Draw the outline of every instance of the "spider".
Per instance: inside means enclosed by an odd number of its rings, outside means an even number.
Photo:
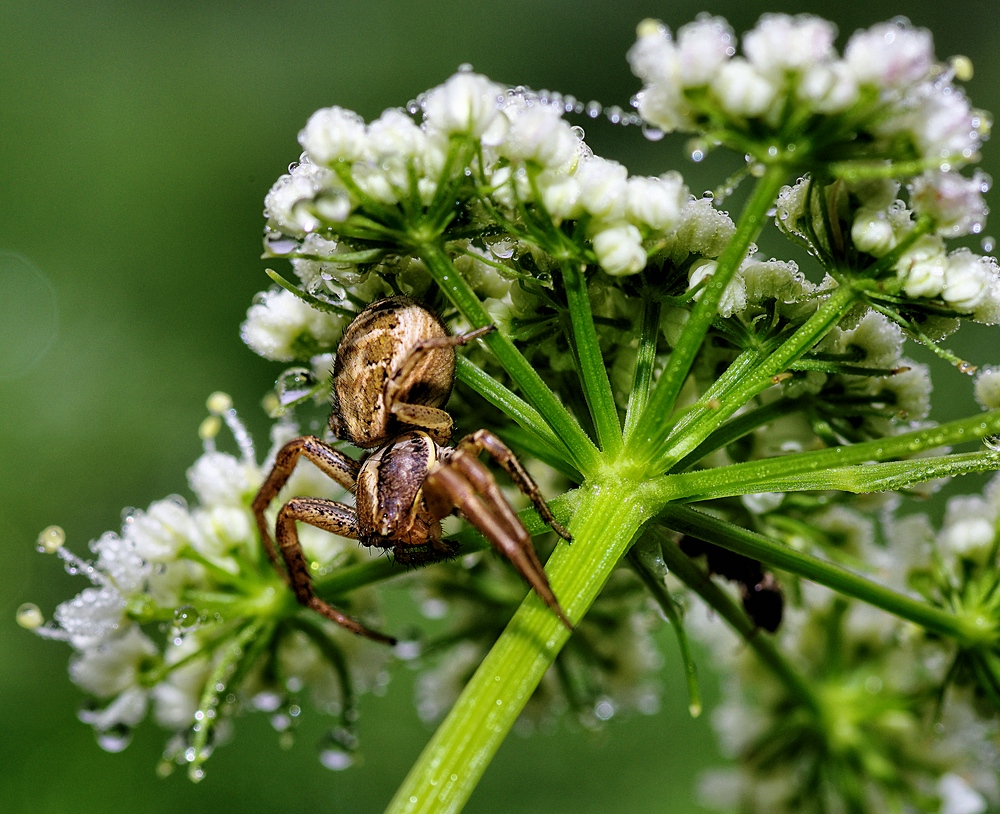
[[[569,630],[572,626],[553,593],[529,535],[478,456],[486,451],[507,473],[553,531],[568,541],[571,535],[554,519],[536,484],[512,452],[495,434],[483,428],[448,446],[454,425],[443,407],[451,393],[455,368],[455,348],[495,330],[491,325],[460,336],[451,336],[438,316],[409,297],[398,296],[371,303],[347,327],[336,353],[333,375],[333,402],[329,425],[334,436],[370,452],[358,462],[314,436],[299,436],[283,446],[252,504],[263,545],[274,568],[285,577],[299,602],[357,634],[392,645],[394,638],[369,629],[315,595],[295,525],[300,521],[369,546],[392,551],[397,562],[414,566],[450,558],[457,553],[458,545],[442,538],[441,520],[456,511],[478,529],[509,561]],[[356,507],[323,498],[293,497],[280,508],[275,525],[276,548],[264,512],[289,478],[300,456],[304,456],[338,484],[356,493]],[[285,566],[279,566],[278,549]]]

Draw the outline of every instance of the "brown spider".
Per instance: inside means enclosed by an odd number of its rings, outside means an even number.
[[[252,503],[264,547],[274,567],[285,576],[299,602],[356,633],[382,642],[395,643],[393,638],[368,629],[315,595],[295,525],[300,521],[373,547],[392,551],[397,562],[417,565],[453,557],[458,545],[442,538],[441,519],[455,512],[468,519],[514,567],[568,628],[573,628],[553,593],[528,533],[477,456],[485,451],[504,469],[549,526],[567,541],[571,535],[554,519],[537,486],[508,447],[489,430],[480,430],[447,447],[453,428],[451,417],[442,409],[452,390],[455,366],[455,348],[494,330],[491,325],[460,336],[451,336],[437,315],[408,297],[394,297],[373,303],[359,314],[343,334],[335,359],[333,403],[329,424],[334,436],[371,452],[358,462],[313,436],[295,438],[280,449],[271,470]],[[289,478],[299,457],[304,456],[338,484],[356,493],[356,508],[323,498],[293,497],[281,507],[274,530],[286,570],[281,569],[264,512]]]

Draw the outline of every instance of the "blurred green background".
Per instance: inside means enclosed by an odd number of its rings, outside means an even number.
[[[298,152],[295,136],[314,108],[338,103],[370,118],[441,82],[465,61],[497,80],[624,105],[639,86],[624,61],[637,21],[654,15],[676,28],[703,10],[725,15],[742,32],[764,11],[833,13],[843,35],[903,11],[936,34],[938,56],[966,53],[977,66],[968,90],[977,106],[999,109],[998,15],[992,2],[806,3],[574,2],[305,2],[68,2],[5,0],[0,8],[0,456],[0,807],[5,812],[381,811],[430,733],[413,711],[411,677],[400,669],[383,697],[366,697],[362,707],[363,764],[343,773],[328,773],[316,760],[315,742],[326,722],[307,710],[296,746],[284,752],[263,715],[239,719],[235,739],[212,756],[205,781],[195,787],[180,773],[161,781],[154,773],[165,735],[151,723],[144,725],[124,754],[104,754],[75,715],[82,696],[67,678],[68,647],[31,637],[13,623],[16,606],[34,600],[46,613],[84,586],[34,550],[35,536],[48,523],[62,524],[75,551],[120,522],[120,510],[185,490],[184,472],[201,450],[196,432],[210,391],[227,390],[260,438],[266,425],[258,403],[280,368],[253,356],[239,341],[238,327],[255,292],[266,287],[260,244],[263,194]],[[568,731],[507,741],[467,809],[476,812],[692,812],[695,772],[717,762],[708,717],[691,721],[670,635],[665,635],[664,706],[657,716],[614,721],[600,735]],[[682,158],[683,139],[646,143],[637,130],[583,121],[594,149],[649,174],[680,167],[694,190],[721,182],[723,162],[696,168]],[[955,347],[976,362],[1000,361],[995,339],[983,332],[966,332]],[[969,411],[968,381],[947,370],[944,388],[961,393],[939,416]],[[988,144],[986,170],[997,174]]]

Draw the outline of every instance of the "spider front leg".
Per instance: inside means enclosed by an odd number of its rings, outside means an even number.
[[[285,564],[290,586],[293,590],[299,603],[317,612],[354,633],[381,642],[393,645],[397,642],[393,637],[370,630],[315,595],[302,547],[298,539],[296,523],[303,522],[334,534],[352,539],[358,539],[359,533],[357,515],[352,508],[328,499],[297,497],[288,501],[280,510],[276,521],[276,534],[281,554]]]
[[[568,542],[572,539],[568,531],[555,519],[543,498],[537,485],[521,464],[513,452],[493,433],[485,429],[481,429],[464,437],[455,445],[455,449],[469,453],[476,458],[483,450],[500,465],[519,489],[530,501],[543,520],[561,537]]]
[[[354,491],[360,464],[314,436],[301,436],[287,443],[278,451],[272,468],[253,501],[252,506],[263,546],[273,567],[284,576],[265,515],[267,507],[288,481],[300,456],[304,456],[334,481],[346,489]]]
[[[424,494],[429,510],[443,517],[455,508],[507,559],[569,630],[573,630],[573,625],[563,611],[553,591],[532,543],[530,536],[506,501],[491,474],[476,458],[465,451],[456,449],[429,473],[424,484]]]

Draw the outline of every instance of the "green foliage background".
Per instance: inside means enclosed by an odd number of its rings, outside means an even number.
[[[46,613],[84,586],[33,549],[40,528],[60,523],[78,554],[104,530],[119,527],[119,511],[183,490],[185,470],[201,451],[196,432],[209,392],[226,389],[262,443],[266,423],[257,403],[279,368],[252,355],[239,340],[238,327],[254,293],[266,286],[260,243],[263,194],[297,153],[295,135],[313,109],[335,103],[371,117],[439,83],[465,61],[499,81],[548,88],[625,107],[638,86],[623,58],[641,18],[657,16],[675,28],[704,10],[725,15],[740,33],[764,10],[834,15],[843,35],[901,12],[934,31],[939,57],[964,52],[977,64],[969,92],[978,106],[1000,110],[1000,60],[994,55],[1000,27],[992,2],[846,4],[713,2],[504,2],[257,2],[6,0],[0,7],[0,565],[0,808],[6,812],[380,811],[431,733],[413,711],[411,675],[399,669],[385,696],[362,702],[363,764],[337,775],[319,766],[313,745],[327,722],[307,708],[295,747],[285,752],[262,715],[239,720],[234,741],[215,752],[205,781],[194,787],[181,773],[162,781],[154,773],[165,734],[148,723],[123,755],[104,754],[75,715],[81,696],[66,677],[68,647],[43,642],[16,627],[13,614],[20,602],[36,601]],[[603,734],[560,731],[506,743],[467,809],[471,811],[694,812],[693,778],[698,768],[717,762],[707,718],[692,722],[667,632],[664,709],[656,716],[613,721]],[[682,138],[650,144],[637,132],[584,121],[595,150],[651,174],[679,165],[693,189],[719,182],[730,164],[706,168],[681,163]],[[980,362],[1000,362],[993,335],[968,331],[955,348]],[[970,402],[945,404],[941,418],[967,413]],[[985,169],[998,173],[988,144]],[[388,627],[406,624],[399,612]]]

